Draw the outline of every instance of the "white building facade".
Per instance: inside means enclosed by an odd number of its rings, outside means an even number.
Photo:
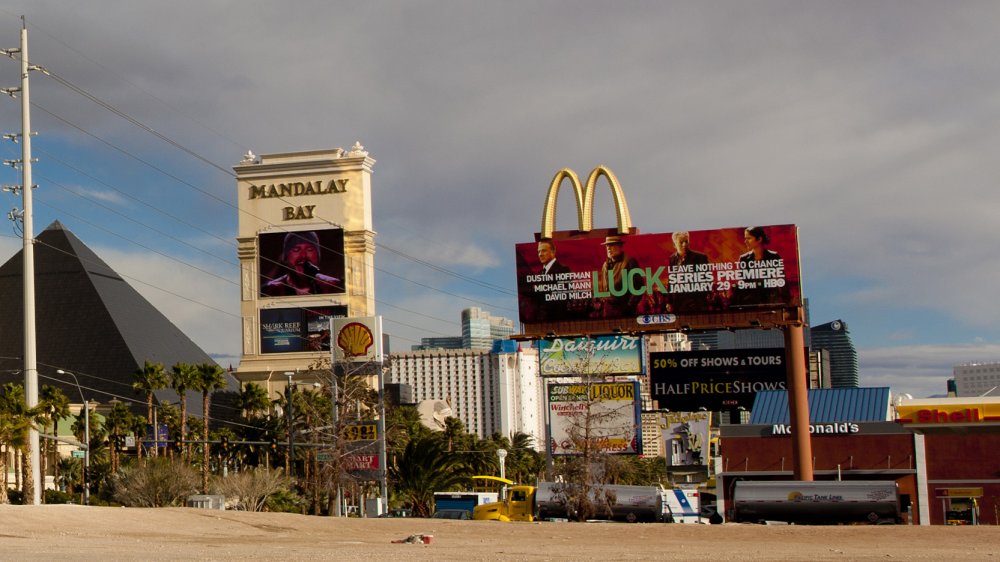
[[[493,353],[488,350],[458,349],[417,351],[391,354],[391,365],[386,382],[406,384],[412,388],[414,401],[435,400],[445,401],[450,405],[456,417],[462,420],[468,432],[485,439],[496,432],[508,436],[517,432],[533,435],[537,449],[544,443],[544,420],[538,375],[537,352],[532,349],[510,353]]]
[[[981,363],[977,362],[972,362],[953,366],[953,376],[955,383],[957,396],[962,397],[991,396],[1000,396],[1000,362]]]

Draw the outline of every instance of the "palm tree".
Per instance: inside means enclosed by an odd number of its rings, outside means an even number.
[[[464,422],[459,418],[450,416],[445,419],[444,436],[447,441],[448,448],[447,451],[451,454],[454,450],[454,444],[455,440],[461,437],[465,432]]]
[[[153,419],[153,403],[155,391],[166,388],[168,384],[168,380],[162,363],[152,363],[146,360],[142,369],[137,370],[134,374],[134,381],[132,385],[133,389],[140,393],[144,393],[147,401],[147,420],[151,422]],[[153,427],[153,436],[157,435],[158,428]],[[159,454],[154,446],[153,457]]]
[[[254,383],[247,383],[240,392],[239,399],[239,408],[244,419],[250,419],[258,415],[264,414],[269,410],[270,404],[268,394],[264,388]]]
[[[69,416],[69,400],[60,388],[49,385],[43,385],[40,393],[38,407],[44,416],[45,426],[51,429],[51,434],[58,436],[58,420]],[[54,452],[56,448],[51,446],[50,441],[47,439],[43,441],[40,472],[43,477],[47,472],[48,459],[51,448]],[[54,481],[58,481],[59,473],[59,464],[56,459],[52,464]]]
[[[181,406],[180,423],[180,435],[182,439],[186,439],[187,429],[187,399],[186,392],[194,387],[195,377],[195,366],[179,362],[172,365],[170,376],[171,387],[176,391],[179,397]],[[185,460],[190,460],[190,454],[184,454]],[[186,447],[184,452],[188,453]]]
[[[44,419],[44,414],[38,406],[27,409],[23,385],[12,383],[8,383],[3,386],[3,394],[0,400],[0,411],[9,414],[14,420],[15,426],[23,428],[20,434],[14,434],[10,436],[9,444],[14,447],[21,459],[21,472],[20,485],[24,500],[30,502],[34,491],[34,479],[31,455],[26,454],[29,439],[28,430],[32,428],[37,428],[39,422]]]
[[[209,448],[208,444],[209,436],[209,424],[210,396],[213,391],[226,387],[225,371],[215,363],[204,363],[196,366],[193,388],[202,392],[203,412],[203,437],[202,474],[202,492],[208,494]]]
[[[105,426],[109,434],[110,448],[110,469],[113,474],[117,472],[120,465],[119,455],[121,442],[129,431],[133,424],[134,415],[124,403],[116,401],[111,412],[106,417],[105,422]]]
[[[393,480],[402,499],[412,507],[414,516],[425,517],[430,515],[434,492],[451,490],[467,478],[459,456],[447,453],[443,441],[433,436],[410,440],[402,455],[391,468]]]
[[[26,418],[15,413],[5,408],[0,407],[0,445],[5,445],[8,449],[17,447],[22,440],[30,425]],[[7,450],[0,449],[0,469],[3,475],[3,481],[0,487],[0,504],[5,504],[9,503],[8,492],[8,483]]]

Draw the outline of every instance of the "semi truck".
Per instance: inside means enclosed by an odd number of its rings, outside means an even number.
[[[892,524],[901,522],[900,495],[895,481],[738,481],[734,484],[730,522],[764,523],[771,521],[799,524],[849,524],[853,523]]]
[[[475,506],[472,519],[483,520],[516,521],[557,520],[575,519],[576,515],[566,501],[568,488],[566,484],[540,481],[536,486],[526,485],[512,486],[502,501]],[[593,518],[637,522],[664,522],[675,521],[668,496],[674,492],[657,486],[640,486],[609,485],[593,487],[592,500],[598,507]],[[698,506],[690,507],[690,500],[685,496],[689,509],[680,508],[681,502],[673,496],[678,505],[679,517],[698,516]],[[605,506],[604,498],[608,500]]]
[[[434,494],[435,506],[435,512],[443,510],[466,510],[471,515],[476,506],[484,504],[497,502],[500,495],[496,492],[437,492]]]

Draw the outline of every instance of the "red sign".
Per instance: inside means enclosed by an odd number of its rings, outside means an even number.
[[[516,245],[520,321],[526,324],[594,319],[609,320],[661,314],[704,314],[716,312],[764,310],[802,305],[797,229],[794,224],[659,234],[641,234],[547,240]]]
[[[350,471],[374,470],[378,470],[379,466],[379,456],[376,454],[353,454],[345,456],[345,468]]]

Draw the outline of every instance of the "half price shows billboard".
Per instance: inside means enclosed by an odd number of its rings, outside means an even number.
[[[764,310],[802,305],[797,228],[793,224],[749,228],[739,227],[714,230],[565,239],[516,244],[516,258],[520,321],[529,324],[594,319],[609,320],[668,314],[705,314],[732,311]]]
[[[634,381],[626,382],[549,384],[547,388],[548,396],[551,444],[551,455],[580,455],[589,435],[590,447],[603,453],[618,454],[637,454],[641,452],[640,410],[639,383]]]
[[[673,352],[655,352],[650,354],[650,382],[651,398],[658,401],[659,407],[675,411],[697,411],[700,407],[710,411],[731,410],[740,407],[751,409],[757,392],[764,390],[785,390],[787,377],[785,352],[784,348],[767,348]]]

